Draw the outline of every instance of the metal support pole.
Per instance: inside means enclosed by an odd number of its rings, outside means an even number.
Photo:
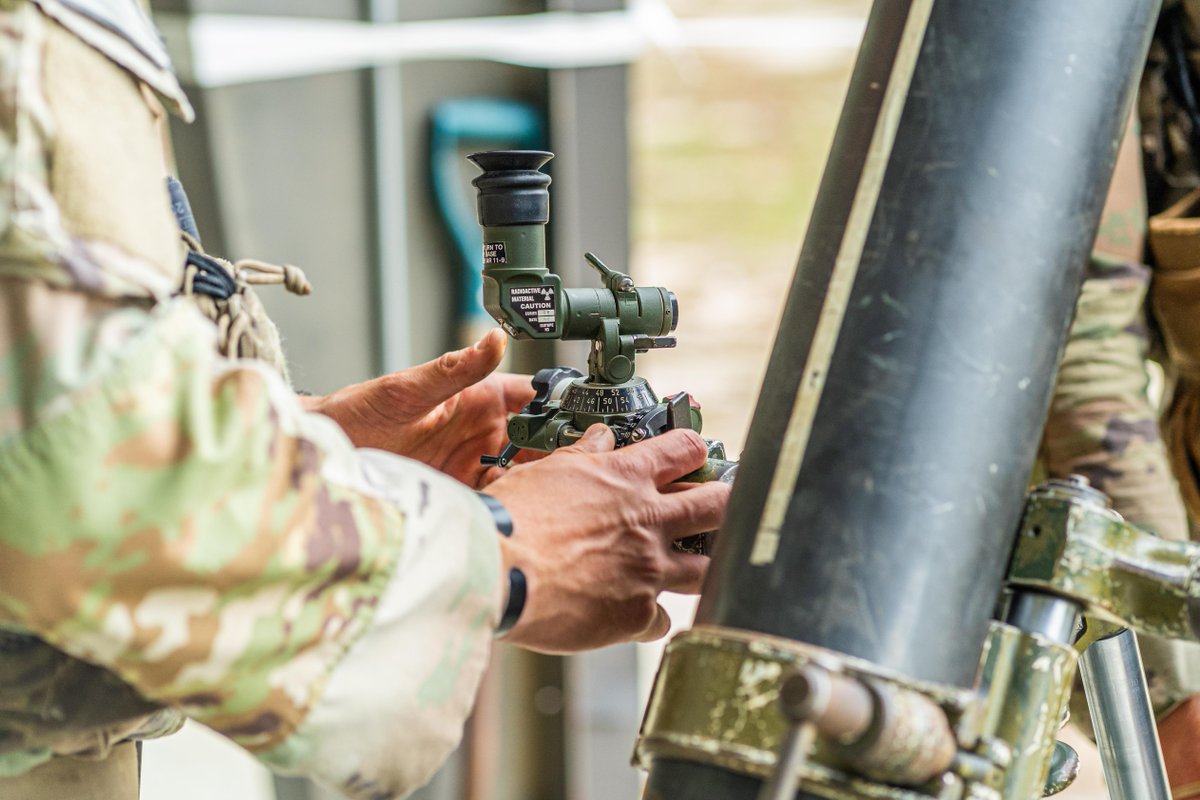
[[[1114,800],[1170,800],[1171,796],[1135,633],[1127,629],[1119,634],[1093,643],[1081,655],[1080,669],[1110,798]]]
[[[390,372],[412,365],[410,318],[407,308],[410,301],[410,282],[405,232],[407,215],[403,181],[404,125],[401,105],[402,79],[399,64],[378,65],[370,71],[369,83],[372,136],[371,182],[373,194],[377,303],[379,357],[377,367],[381,372]],[[399,20],[399,3],[395,0],[368,0],[368,15],[372,22],[384,24]]]
[[[1038,634],[1058,643],[1069,645],[1073,642],[1080,608],[1071,602],[1055,596],[1035,592],[1023,591],[1015,594],[1010,604],[1006,619],[1007,623],[1027,633]]]
[[[889,0],[874,5],[808,232],[698,615],[698,622],[791,638],[868,660],[918,680],[968,687],[972,684],[1012,544],[1065,336],[1158,9],[1158,0],[1079,6],[1031,0],[990,3]],[[696,752],[694,760],[658,759],[651,768],[645,797],[654,800],[753,800],[762,781],[727,771]]]

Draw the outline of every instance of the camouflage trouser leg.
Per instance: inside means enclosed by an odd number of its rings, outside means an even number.
[[[1044,437],[1042,460],[1051,478],[1080,473],[1113,499],[1115,509],[1131,522],[1171,539],[1188,539],[1187,520],[1159,428],[1157,411],[1148,394],[1148,339],[1143,310],[1150,273],[1146,267],[1095,258],[1089,268],[1066,349]],[[1197,646],[1141,636],[1141,645],[1153,704],[1160,715],[1199,689],[1190,665],[1197,662]],[[1086,703],[1078,690],[1071,706],[1075,723],[1090,735]]]
[[[137,800],[139,793],[139,773],[136,747],[132,742],[116,746],[103,760],[89,760],[67,757],[54,758],[30,772],[11,778],[0,778],[0,799],[9,800]]]

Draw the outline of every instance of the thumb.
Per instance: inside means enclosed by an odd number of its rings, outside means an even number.
[[[615,448],[615,438],[611,429],[604,424],[596,423],[588,428],[584,434],[571,448],[573,450],[592,453],[609,452]]]
[[[444,354],[438,358],[410,369],[407,376],[414,393],[433,407],[485,378],[496,369],[503,357],[508,339],[501,330],[496,328],[484,335],[474,346]]]

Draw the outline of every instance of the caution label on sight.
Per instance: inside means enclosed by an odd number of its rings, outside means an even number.
[[[514,312],[527,322],[532,330],[541,333],[554,333],[556,323],[556,295],[553,287],[545,286],[513,287],[509,289],[509,303]]]

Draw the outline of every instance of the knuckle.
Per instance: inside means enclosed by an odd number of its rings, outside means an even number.
[[[646,471],[641,454],[627,448],[615,454],[611,461],[618,475],[627,481],[637,481],[643,477]]]
[[[443,354],[434,361],[435,369],[440,373],[444,375],[452,373],[456,368],[461,360],[461,354],[456,351]]]
[[[703,503],[703,510],[708,517],[723,518],[731,493],[731,487],[726,484],[710,484],[700,496]]]
[[[683,453],[687,458],[689,462],[699,462],[704,461],[707,457],[707,447],[702,437],[693,430],[682,431],[682,440],[681,449]]]
[[[639,593],[630,599],[630,627],[637,631],[645,630],[657,617],[658,611],[657,594],[652,591],[644,591]]]
[[[688,559],[685,565],[685,574],[687,582],[694,585],[697,585],[702,582],[706,575],[711,561],[708,556],[701,556],[694,559]]]
[[[618,497],[627,495],[629,488],[629,479],[618,461],[592,455],[586,467],[586,477],[596,489],[603,493],[610,493]],[[621,502],[616,505],[618,510],[622,512],[621,519],[626,522],[632,521],[636,517],[632,514],[634,503]]]
[[[626,537],[630,555],[636,558],[648,568],[653,566],[652,562],[657,554],[659,539],[648,527],[629,521],[628,530]]]
[[[639,518],[646,526],[658,530],[663,529],[668,522],[666,512],[661,503],[650,500],[638,504]]]
[[[688,430],[677,430],[668,432],[650,441],[654,449],[652,454],[648,449],[645,455],[648,462],[655,458],[671,471],[677,473],[672,477],[677,477],[702,465],[707,458],[708,450],[704,440],[696,432]]]

